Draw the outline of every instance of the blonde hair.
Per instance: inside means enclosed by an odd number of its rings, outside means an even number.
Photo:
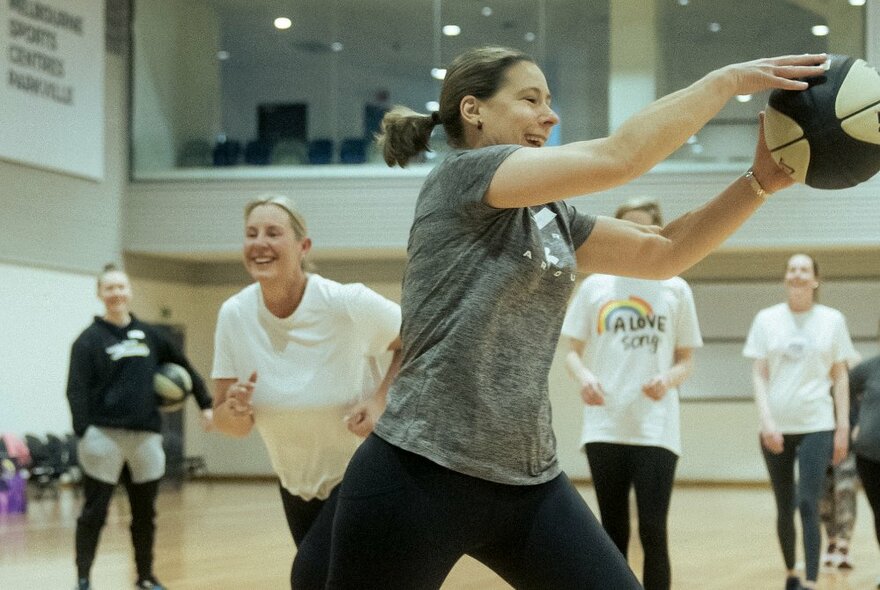
[[[293,200],[289,197],[282,194],[268,193],[259,196],[247,203],[244,209],[244,218],[246,223],[249,216],[254,209],[260,206],[271,205],[277,206],[287,214],[291,227],[297,240],[303,240],[308,237],[308,233],[305,219],[295,206]],[[304,258],[301,264],[302,271],[310,272],[314,270],[314,266],[311,262]]]
[[[120,267],[113,263],[108,263],[103,266],[101,272],[97,276],[97,286],[100,290],[100,288],[104,279],[106,275],[112,272],[120,272],[128,277],[126,272]]]
[[[291,226],[297,239],[301,240],[308,237],[307,227],[303,216],[296,208],[292,199],[286,195],[280,194],[269,194],[268,193],[259,196],[247,203],[244,210],[244,217],[246,221],[252,211],[257,207],[265,205],[274,205],[280,208],[288,215]]]
[[[651,215],[652,225],[663,226],[662,216],[659,204],[655,199],[643,197],[627,200],[617,208],[614,217],[621,220],[626,214],[635,211],[641,211]]]

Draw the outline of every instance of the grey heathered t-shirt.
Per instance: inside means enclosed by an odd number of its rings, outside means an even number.
[[[853,446],[856,454],[876,462],[880,462],[880,356],[876,356],[857,365],[850,373],[850,380],[853,394],[861,394],[860,407],[858,411],[858,423],[859,432]]]
[[[403,284],[402,309],[403,366],[388,396],[387,408],[374,431],[386,441],[461,473],[504,484],[526,485],[547,482],[559,474],[548,393],[548,377],[568,299],[575,282],[575,250],[588,238],[596,220],[561,202],[520,209],[493,209],[482,200],[498,165],[520,146],[502,145],[453,153],[430,173],[419,195],[408,245],[408,262]]]

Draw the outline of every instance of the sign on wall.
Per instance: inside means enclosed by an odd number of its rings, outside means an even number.
[[[101,181],[104,174],[104,0],[0,0],[0,130],[0,158]]]

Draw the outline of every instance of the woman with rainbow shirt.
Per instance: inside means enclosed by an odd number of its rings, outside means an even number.
[[[692,293],[686,282],[678,277],[660,281],[595,274],[584,280],[569,306],[562,329],[570,344],[565,366],[579,387],[585,406],[581,441],[586,453],[598,501],[602,525],[625,557],[630,535],[629,493],[635,488],[639,522],[639,534],[644,551],[643,585],[646,590],[669,590],[671,578],[667,536],[667,520],[677,459],[681,451],[677,387],[692,373],[692,350],[702,344]],[[657,202],[645,199],[632,200],[619,207],[614,217],[645,225],[663,225]]]

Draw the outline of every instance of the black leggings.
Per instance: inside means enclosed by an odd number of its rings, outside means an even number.
[[[297,549],[290,573],[291,587],[297,590],[323,589],[326,582],[329,560],[332,523],[337,501],[339,486],[334,489],[326,500],[313,499],[306,500],[292,494],[279,485],[283,505],[287,522]]]
[[[532,486],[503,485],[457,473],[370,435],[361,446],[350,463],[341,487],[333,534],[328,588],[361,590],[438,589],[459,558],[467,554],[484,563],[517,589],[631,590],[641,588],[628,565],[564,474],[546,483]]]
[[[856,455],[856,466],[867,498],[873,512],[875,532],[879,545],[880,543],[880,462],[874,461],[862,456]]]
[[[783,452],[775,455],[760,445],[768,469],[777,507],[777,532],[786,568],[793,569],[795,564],[795,550],[796,538],[794,512],[797,507],[801,518],[805,560],[805,572],[807,581],[816,581],[818,576],[821,544],[819,506],[826,470],[831,461],[833,450],[833,430],[803,434],[783,434]],[[799,480],[795,482],[795,463],[797,463]]]
[[[676,466],[678,457],[672,452],[662,447],[607,443],[588,443],[585,447],[599,506],[602,525],[623,555],[627,555],[630,532],[630,509],[629,500],[630,490],[634,487],[638,514],[639,535],[644,554],[643,584],[646,590],[669,590],[671,582],[671,571],[668,547],[667,522]]]
[[[105,522],[116,484],[107,484],[83,474],[84,505],[77,521],[75,537],[76,563],[79,578],[89,578],[91,568],[94,561],[101,531]],[[152,575],[153,552],[155,533],[155,504],[158,493],[159,480],[137,484],[132,482],[128,468],[124,466],[120,480],[127,490],[132,517],[130,529],[138,578],[144,578]]]

